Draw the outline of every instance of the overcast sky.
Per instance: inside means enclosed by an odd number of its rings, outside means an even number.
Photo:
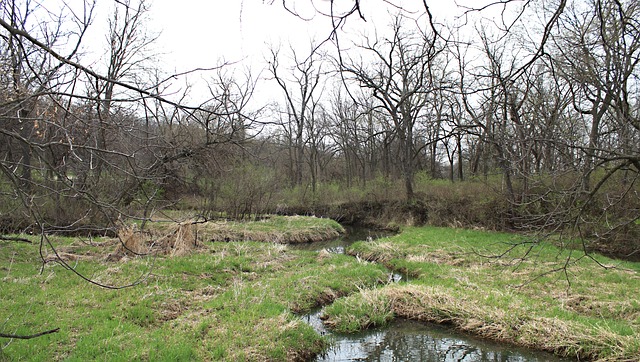
[[[286,2],[306,20],[298,18],[287,11],[279,0],[270,5],[261,0],[199,0],[159,1],[153,1],[150,15],[152,22],[151,28],[161,32],[159,42],[165,64],[165,69],[180,71],[198,67],[210,67],[222,61],[242,61],[253,68],[256,73],[265,65],[264,59],[270,46],[282,45],[284,51],[290,43],[300,50],[308,51],[311,38],[320,41],[327,38],[332,28],[330,19],[317,13],[313,8],[309,7],[311,0],[290,0]],[[341,36],[347,36],[358,32],[372,30],[374,26],[385,27],[390,21],[389,12],[395,13],[399,10],[388,5],[382,0],[368,0],[362,2],[362,10],[367,22],[356,16],[351,16]],[[434,13],[440,21],[451,20],[457,8],[453,0],[427,1]],[[421,0],[395,0],[394,4],[402,6],[409,11],[423,12],[424,8]],[[329,0],[315,0],[315,5],[322,11],[328,11]],[[351,0],[343,2],[352,4]]]
[[[282,40],[300,44],[322,28],[319,23],[325,22],[327,30],[331,28],[328,19],[317,19],[307,22],[297,18],[286,12],[279,4],[267,5],[258,0],[231,1],[225,0],[204,1],[200,0],[183,0],[179,2],[173,1],[154,2],[151,14],[154,25],[162,31],[161,41],[164,49],[170,52],[169,56],[179,64],[187,67],[202,66],[209,66],[218,59],[236,61],[245,57],[256,58],[251,60],[261,60],[265,45],[271,43],[277,44]]]
[[[265,4],[263,0],[183,0],[179,1],[154,1],[151,13],[154,28],[162,32],[161,41],[162,47],[176,63],[188,67],[208,65],[218,59],[235,60],[246,58],[254,61],[261,60],[268,44],[291,43],[297,46],[308,46],[310,37],[319,40],[327,37],[331,29],[331,22],[329,18],[319,15],[309,5],[312,0],[288,0],[289,4],[304,17],[311,20],[306,21],[296,17],[284,9],[281,1],[277,0],[271,5]],[[349,20],[345,32],[370,29],[376,24],[379,28],[389,22],[388,12],[398,11],[381,0],[368,0],[361,3],[366,22],[353,15]],[[427,1],[434,14],[442,20],[451,19],[457,8],[453,0]],[[421,0],[395,0],[394,3],[410,10],[420,11],[424,9]],[[329,0],[315,0],[315,4],[323,10],[328,10]],[[350,0],[342,3],[352,3]]]
[[[262,0],[184,0],[178,1],[156,0],[151,2],[148,27],[151,32],[161,33],[154,46],[154,52],[159,53],[159,67],[167,73],[179,73],[195,68],[207,68],[215,66],[223,61],[237,62],[250,67],[255,75],[266,66],[265,58],[270,47],[281,45],[284,53],[290,44],[302,51],[308,51],[311,38],[320,41],[328,37],[332,28],[330,18],[321,15],[309,5],[312,0],[286,0],[292,10],[297,11],[305,20],[293,15],[284,8],[281,1],[277,0],[271,5]],[[391,18],[389,13],[397,13],[399,9],[389,5],[383,0],[362,0],[362,10],[367,22],[354,15],[349,18],[347,25],[340,34],[343,38],[363,32],[372,31],[374,27],[382,28],[388,25]],[[91,44],[105,44],[107,18],[112,12],[115,1],[99,1],[97,15],[94,23],[94,35],[100,39],[91,40]],[[451,23],[460,11],[453,0],[426,0],[437,21]],[[405,8],[405,14],[424,13],[423,1],[419,0],[393,0],[394,4]],[[189,83],[203,83],[211,74],[192,74]],[[329,0],[313,0],[319,10],[328,12]],[[278,92],[263,81],[259,88],[272,88],[268,92]],[[334,1],[338,4],[352,4],[352,0]],[[480,0],[467,0],[477,6]],[[421,20],[426,24],[427,20],[424,16]],[[184,86],[178,83],[176,87]]]

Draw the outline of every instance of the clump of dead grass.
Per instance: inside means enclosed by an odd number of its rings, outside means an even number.
[[[180,256],[186,255],[199,248],[196,225],[189,223],[180,223],[168,229],[167,233],[163,235],[140,231],[134,226],[125,226],[118,231],[118,238],[120,242],[114,251],[107,256],[107,261],[116,261],[127,258],[150,255],[157,255]]]
[[[436,250],[431,252],[415,253],[409,254],[405,259],[410,262],[429,263],[441,264],[453,266],[460,266],[471,265],[471,262],[467,259],[464,258],[461,254],[447,251],[445,250]]]
[[[198,248],[197,231],[196,226],[190,223],[184,223],[178,225],[176,229],[171,233],[163,237],[159,242],[159,246],[161,251],[170,255],[171,256],[180,256],[185,255]]]
[[[43,258],[43,262],[46,263],[59,261],[61,260],[67,263],[77,261],[81,259],[86,259],[86,257],[85,256],[73,253],[59,251],[56,253],[52,253],[48,254]]]
[[[382,289],[390,302],[390,309],[396,317],[406,318],[426,322],[450,325],[459,330],[493,340],[509,343],[551,352],[564,357],[573,357],[582,360],[617,361],[631,361],[638,357],[627,347],[634,344],[633,336],[622,336],[613,332],[605,326],[595,329],[586,327],[579,322],[539,316],[530,316],[523,312],[510,312],[497,308],[492,308],[479,302],[472,297],[456,295],[445,288],[433,286],[420,286],[408,285],[393,285]],[[606,356],[599,356],[603,351],[607,351]]]
[[[319,252],[316,258],[319,262],[329,259],[332,257],[331,253],[325,249],[324,249]]]
[[[335,311],[331,313],[334,318],[327,318],[327,316],[322,316],[325,325],[331,329],[337,330],[344,333],[352,333],[361,330],[386,325],[394,316],[388,297],[383,291],[383,289],[361,289],[357,295],[345,297],[327,308]]]
[[[366,243],[366,247],[363,249],[357,249],[351,248],[347,250],[347,254],[352,255],[367,261],[385,264],[391,260],[398,257],[404,257],[405,255],[401,248],[389,239],[385,238]]]
[[[314,224],[313,220],[321,220],[309,217],[291,216],[289,217],[281,217],[274,221],[268,219],[254,222],[236,222],[232,221],[216,222],[209,222],[201,224],[200,233],[201,237],[205,240],[222,242],[245,241],[268,242],[282,244],[290,244],[316,242],[337,239],[341,234],[341,229],[322,223]],[[310,220],[304,224],[303,220]]]

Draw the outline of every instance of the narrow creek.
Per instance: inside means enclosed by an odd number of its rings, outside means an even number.
[[[327,330],[320,319],[322,308],[300,317],[319,333],[330,336],[332,344],[325,354],[318,356],[315,361],[431,361],[484,362],[537,362],[548,361],[552,362],[571,361],[570,359],[563,359],[547,353],[484,340],[460,333],[450,328],[438,325],[400,319],[393,321],[389,326],[365,331],[355,334],[338,334]],[[318,251],[326,250],[333,253],[344,253],[347,247],[357,241],[370,240],[390,235],[359,228],[349,228],[346,236],[337,240],[292,246],[297,249]],[[400,275],[392,273],[394,283],[407,280]]]

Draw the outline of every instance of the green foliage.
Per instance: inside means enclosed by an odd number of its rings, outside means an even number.
[[[400,180],[393,180],[382,175],[378,175],[372,180],[367,183],[366,187],[364,187],[365,192],[364,196],[366,200],[374,201],[397,200],[404,198],[404,189]],[[354,186],[357,188],[360,186]]]
[[[510,217],[508,213],[508,203],[504,195],[496,190],[501,189],[495,185],[482,181],[468,181],[452,183],[446,180],[434,180],[427,177],[419,177],[416,183],[415,189],[428,208],[429,225],[441,226],[481,227],[498,230],[508,229]]]
[[[138,191],[136,195],[136,201],[142,205],[144,205],[155,200],[163,200],[165,197],[165,190],[161,187],[151,180],[146,180],[139,185]]]
[[[400,180],[392,180],[381,175],[379,175],[373,179],[366,182],[366,185],[355,184],[348,188],[343,182],[334,181],[320,182],[319,181],[315,195],[309,185],[302,185],[280,190],[275,198],[279,204],[283,204],[295,209],[303,207],[329,206],[343,203],[369,201],[374,202],[396,200],[400,200],[404,199],[404,192]]]

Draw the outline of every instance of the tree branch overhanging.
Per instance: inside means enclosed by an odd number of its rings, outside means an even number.
[[[60,54],[47,45],[35,38],[25,31],[14,27],[3,19],[0,19],[0,25],[13,35],[22,37],[31,43],[47,53],[57,60],[62,64],[68,65],[78,70],[87,74],[97,80],[114,84],[134,92],[172,106],[189,111],[208,111],[199,106],[188,106],[170,100],[159,94],[149,91],[150,88],[145,89],[116,79],[111,79],[96,72],[83,65],[68,58]]]

